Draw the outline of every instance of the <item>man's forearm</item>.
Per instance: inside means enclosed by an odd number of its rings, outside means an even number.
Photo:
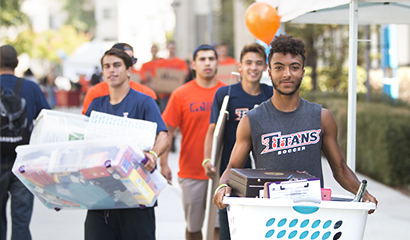
[[[214,123],[209,125],[207,133],[205,138],[204,149],[204,159],[210,159],[212,156],[212,150],[213,138],[213,134],[215,129],[215,125]]]
[[[157,136],[156,140],[152,149],[158,156],[159,157],[164,154],[169,147],[169,136],[167,132],[163,131],[157,135]]]

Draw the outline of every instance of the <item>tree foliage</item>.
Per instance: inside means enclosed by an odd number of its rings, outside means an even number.
[[[65,4],[64,8],[68,13],[68,18],[66,22],[67,25],[71,25],[75,27],[78,31],[89,32],[93,33],[95,29],[96,25],[95,15],[94,4],[92,0],[65,0]]]
[[[59,62],[61,59],[70,54],[79,46],[85,42],[89,41],[90,37],[86,34],[82,33],[78,33],[76,29],[73,26],[65,25],[58,30],[60,31],[50,30],[39,33],[35,33],[30,29],[25,30],[20,32],[17,38],[11,40],[5,41],[9,44],[13,45],[16,49],[18,53],[27,53],[30,57],[34,58],[45,59],[49,60],[53,62]]]
[[[0,24],[5,27],[16,26],[22,25],[25,24],[29,24],[29,19],[26,14],[25,14],[20,11],[20,7],[23,0],[1,0],[0,3]]]
[[[306,66],[311,66],[311,72],[310,76],[311,78],[312,90],[318,90],[317,77],[317,64],[319,53],[317,47],[317,43],[321,37],[324,31],[324,25],[300,24],[285,24],[285,32],[290,34],[295,37],[303,39],[306,45]]]

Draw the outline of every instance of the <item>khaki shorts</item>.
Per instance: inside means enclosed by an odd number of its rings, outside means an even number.
[[[196,232],[201,231],[203,224],[205,215],[207,192],[208,184],[208,180],[202,180],[182,178],[178,178],[178,180],[182,190],[182,200],[185,217],[187,224],[187,228],[189,232]],[[219,227],[218,215],[216,222],[215,227]]]

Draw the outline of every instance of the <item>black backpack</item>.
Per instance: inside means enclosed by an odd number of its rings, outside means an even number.
[[[13,91],[10,89],[4,89],[0,86],[1,95],[0,108],[1,114],[0,118],[1,132],[0,137],[1,153],[6,154],[15,155],[15,148],[19,145],[28,144],[30,136],[30,125],[29,127],[26,111],[26,100],[20,96],[20,91],[23,83],[23,79],[18,78]],[[8,91],[11,94],[7,94]]]

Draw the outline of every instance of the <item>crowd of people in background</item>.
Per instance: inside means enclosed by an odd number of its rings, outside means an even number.
[[[70,90],[60,88],[55,82],[59,74],[55,67],[51,66],[47,74],[43,76],[35,75],[29,67],[24,73],[25,78],[39,84],[46,97],[48,102],[52,109],[56,107],[68,107],[73,106],[82,105],[85,99],[86,94],[90,88],[104,81],[100,67],[95,66],[93,73],[89,76],[85,74],[78,74],[78,79],[68,79],[71,86]],[[151,60],[143,63],[139,69],[137,68],[136,59],[132,69],[132,73],[131,80],[154,90],[155,92],[155,97],[160,107],[161,112],[163,112],[170,96],[170,92],[160,92],[155,91],[155,80],[158,68],[162,72],[165,70],[178,70],[184,72],[185,83],[195,78],[195,74],[190,65],[190,59],[184,59],[176,56],[176,44],[173,40],[166,43],[167,58],[158,57],[159,45],[154,43],[151,47]],[[213,45],[218,53],[219,66],[227,66],[225,65],[237,66],[238,62],[229,55],[229,45],[224,42],[220,42],[222,43]],[[73,103],[59,102],[57,94],[60,91],[69,91],[77,93],[79,100]],[[120,43],[126,45],[131,49],[131,45],[124,43]],[[88,106],[89,102],[86,105]]]
[[[336,180],[347,190],[355,194],[360,184],[355,174],[347,166],[337,142],[337,125],[331,113],[320,105],[308,102],[299,96],[299,88],[305,73],[305,46],[302,40],[286,35],[279,35],[272,41],[268,61],[264,48],[256,43],[244,46],[238,62],[228,54],[228,44],[222,43],[217,46],[202,44],[195,48],[191,62],[176,56],[176,42],[167,42],[168,58],[157,57],[158,46],[154,44],[151,48],[152,59],[142,65],[139,71],[134,67],[137,62],[132,45],[125,43],[115,43],[101,58],[101,73],[97,68],[90,79],[80,74],[77,88],[83,101],[83,114],[89,116],[93,110],[126,117],[157,122],[157,134],[153,149],[144,153],[148,160],[144,167],[148,172],[160,165],[162,175],[172,184],[172,172],[168,164],[168,156],[173,147],[175,135],[179,129],[182,138],[179,159],[178,181],[182,190],[182,202],[186,224],[186,240],[201,240],[207,194],[208,181],[217,175],[221,177],[213,199],[219,210],[219,217],[215,225],[215,239],[225,240],[230,238],[225,207],[221,199],[231,194],[229,183],[229,169],[234,168],[252,167],[248,159],[253,149],[254,166],[269,169],[306,170],[322,178],[321,151],[326,155]],[[121,239],[155,239],[155,216],[154,207],[123,209],[89,210],[85,222],[85,239]],[[33,204],[33,197],[10,171],[16,155],[1,153],[0,191],[0,240],[5,239],[6,228],[5,209],[9,192],[12,197],[13,235],[24,234],[20,239],[31,239],[29,225]],[[55,76],[52,72],[39,81],[27,69],[21,95],[32,100],[27,107],[30,125],[42,108],[49,108],[58,105],[58,100],[50,98],[55,91]],[[267,155],[262,151],[267,144],[260,136],[273,133],[294,134],[313,129],[318,132],[317,141],[308,146],[302,152],[279,155],[274,148]],[[224,148],[220,172],[216,172],[210,161],[212,137],[225,94],[231,98],[228,106],[229,118],[225,129]],[[1,46],[0,80],[2,85],[12,90],[18,79],[13,72],[18,63],[16,51],[11,45]],[[241,82],[236,83],[224,81],[217,76],[221,66],[231,66],[240,73]],[[262,74],[267,68],[273,87],[260,83]],[[376,198],[366,192],[363,199],[377,204]],[[179,83],[174,89],[164,86],[167,80]],[[26,203],[21,206],[14,203],[24,198]],[[23,219],[13,217],[24,213]],[[162,79],[165,83],[157,84]]]

